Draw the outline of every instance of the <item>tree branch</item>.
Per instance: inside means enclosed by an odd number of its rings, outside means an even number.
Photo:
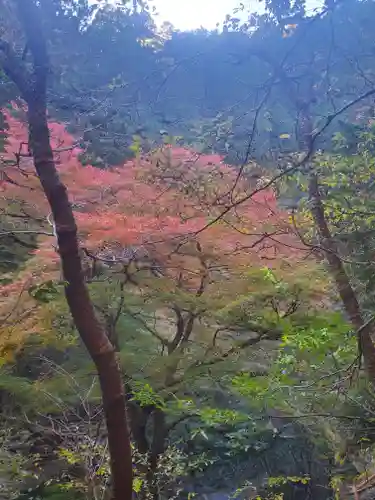
[[[7,231],[0,231],[0,237],[5,236],[11,236],[17,234],[27,234],[40,235],[55,236],[53,235],[55,234],[44,231],[34,230],[11,230]]]
[[[29,94],[31,89],[30,82],[30,75],[26,69],[24,65],[12,48],[9,43],[4,40],[0,39],[0,65],[3,69],[8,78],[15,83],[21,92],[22,96],[26,99]]]

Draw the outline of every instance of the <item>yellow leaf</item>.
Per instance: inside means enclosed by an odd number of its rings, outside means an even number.
[[[282,139],[288,139],[290,138],[290,134],[286,133],[284,133],[280,135],[279,138]]]

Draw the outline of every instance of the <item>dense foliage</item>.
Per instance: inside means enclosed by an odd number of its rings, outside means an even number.
[[[188,498],[199,495],[283,500],[372,498],[374,476],[374,416],[373,387],[375,382],[374,309],[375,284],[374,257],[374,77],[372,20],[375,6],[373,0],[330,1],[310,12],[303,2],[266,1],[264,15],[247,12],[243,3],[214,31],[180,32],[167,23],[157,29],[147,2],[118,5],[80,0],[0,0],[0,126],[0,424],[0,497],[8,499],[109,499],[117,495],[112,436],[117,432],[102,380],[103,367],[89,349],[78,313],[72,310],[70,260],[79,259],[79,276],[107,343],[117,356],[131,436],[132,488],[137,499]],[[53,160],[37,151],[41,111],[37,82],[40,61],[21,9],[31,5],[38,16],[48,52],[48,128],[41,134],[53,150]],[[51,176],[66,187],[74,226],[65,227],[46,185],[51,160],[56,170]],[[70,251],[77,231],[80,254]],[[64,229],[75,236],[64,246]]]

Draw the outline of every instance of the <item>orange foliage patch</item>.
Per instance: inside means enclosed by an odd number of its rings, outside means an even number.
[[[219,155],[201,155],[182,148],[166,148],[152,155],[128,162],[117,168],[103,170],[90,166],[82,166],[79,160],[81,150],[75,146],[75,140],[60,123],[50,123],[51,144],[56,151],[56,159],[61,177],[68,187],[69,195],[75,211],[80,233],[88,246],[94,247],[106,241],[115,241],[124,245],[137,245],[183,235],[189,235],[200,231],[204,240],[220,247],[235,250],[241,246],[249,247],[268,232],[270,236],[267,245],[254,246],[256,255],[265,258],[277,253],[284,257],[290,256],[298,245],[291,238],[286,215],[278,209],[275,195],[272,189],[259,191],[230,212],[219,222],[202,231],[204,227],[217,217],[229,203],[235,203],[255,188],[242,178],[236,183],[237,171],[223,163]],[[30,157],[22,156],[17,166],[8,165],[3,171],[3,180],[15,183],[3,182],[2,202],[16,201],[27,202],[30,214],[47,219],[48,207],[34,172]],[[27,148],[19,146],[27,142],[26,126],[7,112],[7,119],[10,130],[5,159],[10,160],[26,154]],[[290,242],[288,250],[281,248]]]
[[[306,252],[295,238],[288,223],[287,215],[278,208],[275,194],[272,189],[259,190],[251,196],[255,187],[245,176],[238,178],[238,171],[225,164],[219,155],[201,155],[187,149],[166,147],[147,156],[141,156],[118,167],[105,170],[83,165],[79,162],[80,149],[62,124],[52,122],[49,126],[52,146],[60,175],[67,187],[74,210],[81,240],[92,252],[105,243],[127,246],[151,246],[159,260],[166,262],[170,271],[169,276],[174,279],[184,274],[184,283],[191,289],[198,285],[203,255],[198,255],[195,245],[198,240],[207,262],[238,270],[252,266],[280,267],[304,257]],[[49,209],[27,151],[27,128],[21,121],[6,112],[10,132],[4,157],[7,162],[2,171],[0,206],[4,212],[22,210],[28,215],[27,226],[31,230],[51,231]],[[28,265],[28,269],[40,270],[36,274],[45,279],[59,275],[59,257],[54,248],[55,238],[41,233],[38,247]],[[0,299],[5,299],[22,288],[25,278],[21,276],[19,280],[1,290]],[[226,208],[234,204],[232,211]]]

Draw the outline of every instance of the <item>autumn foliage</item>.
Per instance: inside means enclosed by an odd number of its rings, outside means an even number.
[[[177,286],[196,293],[202,277],[202,267],[216,268],[216,276],[227,276],[219,291],[211,272],[207,285],[217,294],[229,289],[228,276],[240,277],[248,267],[271,267],[286,272],[306,257],[306,251],[295,237],[289,225],[287,215],[278,208],[275,194],[272,189],[261,189],[252,182],[245,171],[238,179],[238,171],[224,164],[218,155],[201,155],[189,150],[166,146],[146,156],[138,155],[136,159],[118,167],[105,170],[88,165],[83,166],[79,159],[81,151],[74,137],[68,134],[63,124],[50,122],[51,140],[61,177],[67,187],[77,222],[82,246],[92,255],[103,255],[103,248],[108,250],[104,259],[114,258],[127,248],[144,248],[163,268],[170,292]],[[59,278],[59,257],[55,249],[52,222],[27,149],[27,127],[14,113],[5,112],[9,128],[2,169],[0,207],[4,216],[13,223],[15,234],[31,231],[38,231],[38,246],[31,253],[27,264],[10,283],[2,287],[0,294],[0,315],[9,315],[9,321],[5,322],[3,339],[12,337],[11,332],[14,327],[14,310],[23,321],[23,332],[41,331],[40,313],[35,313],[32,298],[20,301],[17,297],[34,282]]]

